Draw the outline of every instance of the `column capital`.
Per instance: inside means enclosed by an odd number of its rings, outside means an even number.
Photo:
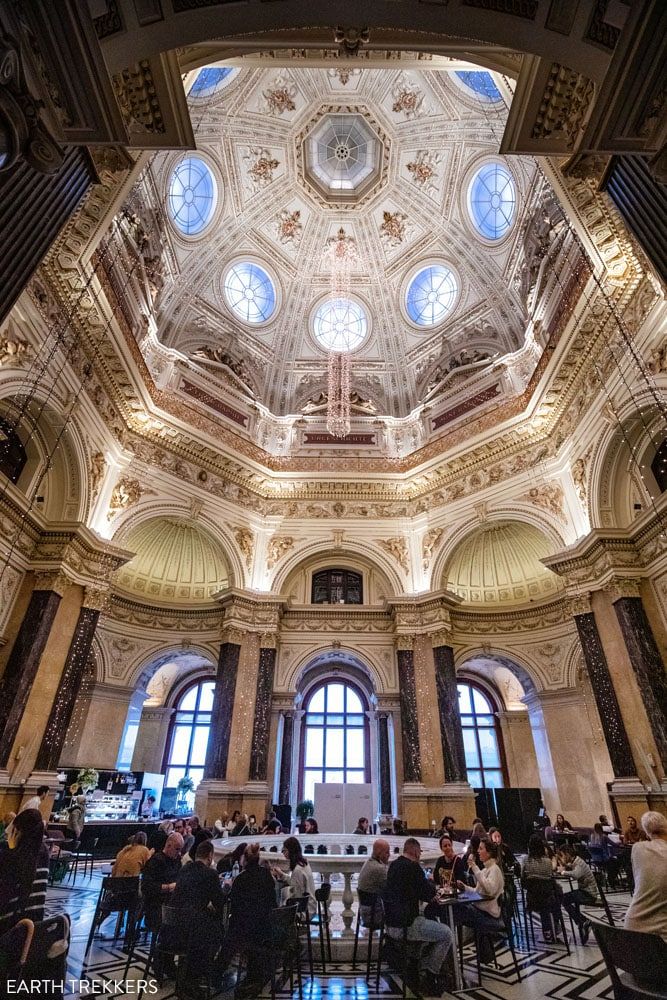
[[[104,588],[89,586],[84,587],[84,594],[82,603],[82,607],[101,612],[106,606],[110,598],[110,592],[108,588]]]
[[[59,567],[48,570],[35,571],[34,576],[34,590],[48,591],[52,591],[62,597],[71,583],[69,578],[62,568]]]
[[[445,591],[440,591],[412,597],[389,598],[387,604],[394,620],[395,636],[408,636],[428,635],[433,637],[433,644],[442,644],[446,644],[451,634],[451,621],[450,608],[452,595]]]
[[[570,613],[574,617],[585,614],[591,613],[592,609],[591,604],[591,597],[590,592],[586,591],[577,594],[569,595],[568,600]]]
[[[641,580],[636,578],[628,577],[613,577],[603,589],[604,593],[608,595],[612,603],[624,598],[637,598],[641,597]]]
[[[255,633],[262,637],[262,645],[268,648],[275,647],[275,637],[279,634],[280,622],[286,602],[279,595],[253,592],[233,588],[229,588],[214,595],[224,612],[223,629],[231,628],[243,633]]]
[[[394,637],[394,646],[396,651],[408,650],[412,652],[414,641],[414,636],[410,635],[403,635],[401,634]]]

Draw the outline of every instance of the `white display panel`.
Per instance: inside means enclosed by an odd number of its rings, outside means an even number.
[[[315,815],[320,833],[353,833],[360,817],[365,816],[372,822],[373,818],[372,805],[372,784],[340,783],[314,783],[314,797]]]

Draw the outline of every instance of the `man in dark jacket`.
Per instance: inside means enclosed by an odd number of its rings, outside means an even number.
[[[427,879],[420,864],[421,848],[419,841],[409,837],[404,844],[403,854],[389,865],[386,888],[383,896],[388,937],[401,938],[406,925],[408,941],[423,942],[425,946],[422,950],[420,971],[425,973],[425,991],[432,996],[441,995],[444,986],[445,962],[452,945],[452,935],[450,929],[444,924],[420,914],[420,902],[429,903],[437,893],[435,884]]]
[[[180,926],[168,929],[179,937],[178,943],[187,949],[187,980],[193,984],[197,978],[206,974],[215,955],[220,948],[223,932],[223,917],[226,897],[221,887],[219,877],[213,865],[214,847],[209,839],[199,844],[195,852],[195,860],[182,866],[176,880],[176,886],[169,904],[178,912]]]
[[[175,888],[177,877],[181,870],[181,854],[183,846],[183,839],[180,834],[172,833],[168,837],[161,851],[156,851],[148,860],[143,868],[141,889],[144,906],[146,926],[152,931],[158,931],[161,921],[161,910],[163,902],[168,902],[171,894]]]

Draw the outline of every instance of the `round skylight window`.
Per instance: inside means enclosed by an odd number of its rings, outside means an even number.
[[[327,351],[339,353],[347,353],[355,350],[363,343],[368,331],[368,322],[366,312],[360,304],[351,299],[341,297],[334,299],[328,299],[318,307],[313,320],[313,333],[319,345]]]
[[[212,97],[227,86],[231,81],[238,71],[229,66],[222,67],[208,66],[200,69],[189,91],[189,96],[201,99]]]
[[[225,297],[230,308],[239,319],[249,324],[260,324],[269,320],[275,310],[277,301],[275,285],[266,270],[254,262],[245,261],[232,265],[226,273],[223,285]]]
[[[494,103],[500,101],[502,96],[489,72],[483,71],[475,71],[461,70],[455,72],[455,76],[465,89],[483,102]]]
[[[433,264],[420,269],[409,282],[405,298],[405,305],[408,316],[412,322],[419,326],[430,327],[441,323],[452,310],[458,293],[458,282],[454,273],[443,264]]]
[[[516,204],[516,193],[514,181],[507,168],[497,160],[483,164],[474,174],[468,190],[468,207],[471,219],[479,234],[484,238],[491,241],[497,241],[507,233],[514,219]]]
[[[213,173],[203,160],[195,156],[188,156],[179,162],[172,172],[168,190],[168,205],[170,216],[175,226],[185,235],[192,236],[200,234],[212,219],[217,201],[217,186]]]

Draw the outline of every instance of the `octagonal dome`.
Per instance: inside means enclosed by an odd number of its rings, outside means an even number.
[[[332,202],[353,201],[366,194],[380,179],[383,149],[380,137],[361,113],[328,113],[321,118],[307,135],[304,141],[304,169],[306,178],[324,198]]]

